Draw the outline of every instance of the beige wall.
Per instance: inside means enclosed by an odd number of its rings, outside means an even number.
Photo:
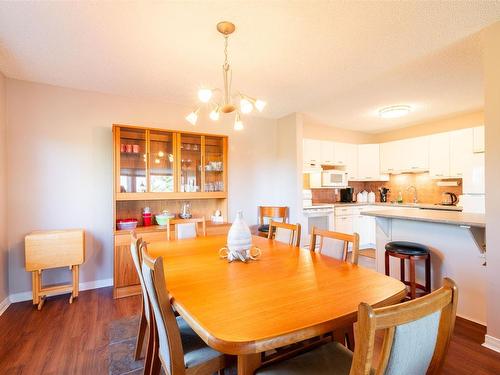
[[[428,135],[460,129],[484,125],[484,112],[481,110],[434,120],[402,128],[375,134],[366,133],[348,130],[325,125],[314,121],[311,117],[304,116],[304,138],[320,139],[359,144],[368,143],[382,143],[402,139]]]
[[[444,132],[460,129],[480,126],[484,125],[484,112],[481,110],[462,114],[418,124],[400,129],[385,132],[374,135],[373,142],[378,143],[382,143],[395,140],[422,136]]]
[[[500,22],[498,22],[485,31],[483,43],[484,57],[483,55],[485,91],[485,100],[486,178],[486,217],[487,231],[486,235],[487,253],[488,295],[487,324],[487,335],[496,338],[496,349],[500,351],[500,233],[500,197],[497,190],[500,185],[500,175],[499,171],[500,161],[500,106]]]
[[[264,202],[270,204],[275,203],[273,190],[268,187],[275,182],[273,163],[276,153],[276,121],[245,116],[245,131],[234,132],[230,121],[213,123],[204,115],[200,116],[200,124],[194,127],[185,121],[184,117],[192,108],[172,104],[120,97],[7,79],[7,96],[8,180],[9,199],[8,203],[9,221],[8,243],[9,247],[10,294],[31,290],[31,277],[24,271],[23,238],[29,232],[36,229],[83,227],[88,232],[86,262],[81,271],[81,283],[112,278],[112,233],[114,225],[112,219],[112,138],[111,127],[113,123],[144,125],[172,129],[177,129],[229,135],[229,211],[231,220],[237,210],[242,209],[249,223],[256,223],[256,206]],[[48,281],[62,275],[48,273]],[[268,183],[254,184],[255,180]]]
[[[303,120],[303,137],[306,138],[328,140],[355,144],[372,143],[374,138],[372,134],[338,128],[321,123],[306,115],[302,115]]]
[[[7,164],[6,141],[5,143],[6,135],[5,100],[5,77],[0,73],[0,304],[8,297],[8,263],[7,240],[6,230],[7,228],[7,209],[6,205],[7,201],[7,171],[6,173]]]

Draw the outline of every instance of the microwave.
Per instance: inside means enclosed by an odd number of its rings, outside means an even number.
[[[348,174],[346,171],[336,170],[328,170],[322,172],[321,177],[321,183],[322,187],[326,187],[341,188],[348,186]]]

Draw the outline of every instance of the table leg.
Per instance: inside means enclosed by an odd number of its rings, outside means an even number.
[[[33,271],[32,274],[32,287],[33,301],[33,305],[35,305],[39,303],[38,295],[37,278],[37,271]]]
[[[238,355],[237,360],[237,375],[253,375],[255,370],[260,367],[261,363],[261,353],[253,353],[255,354]]]

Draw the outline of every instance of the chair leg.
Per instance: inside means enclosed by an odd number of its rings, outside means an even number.
[[[410,297],[412,300],[416,298],[416,277],[415,273],[416,273],[415,259],[412,257],[410,257]]]
[[[385,274],[388,276],[390,276],[390,271],[389,254],[386,250],[385,253]]]
[[[400,259],[400,279],[403,283],[405,280],[405,263],[404,259]]]
[[[354,326],[352,323],[346,330],[345,336],[346,338],[346,344],[347,348],[354,352],[355,348],[355,341],[354,330]]]
[[[136,361],[140,359],[142,355],[143,348],[145,340],[146,333],[148,326],[147,321],[145,316],[144,305],[143,303],[142,307],[138,333],[136,343],[136,350],[135,348],[134,358]]]
[[[426,279],[425,284],[425,289],[427,294],[431,293],[431,262],[430,255],[429,253],[425,261],[425,277]]]
[[[156,333],[155,335],[155,339],[153,345],[153,349],[151,366],[150,375],[160,375],[161,371],[161,367],[162,367],[159,355],[159,343],[158,338]]]

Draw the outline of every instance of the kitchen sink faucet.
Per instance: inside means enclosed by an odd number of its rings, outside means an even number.
[[[413,198],[413,203],[418,203],[418,201],[417,188],[414,186],[412,185],[407,188],[408,193],[411,190],[413,190],[414,200]]]

